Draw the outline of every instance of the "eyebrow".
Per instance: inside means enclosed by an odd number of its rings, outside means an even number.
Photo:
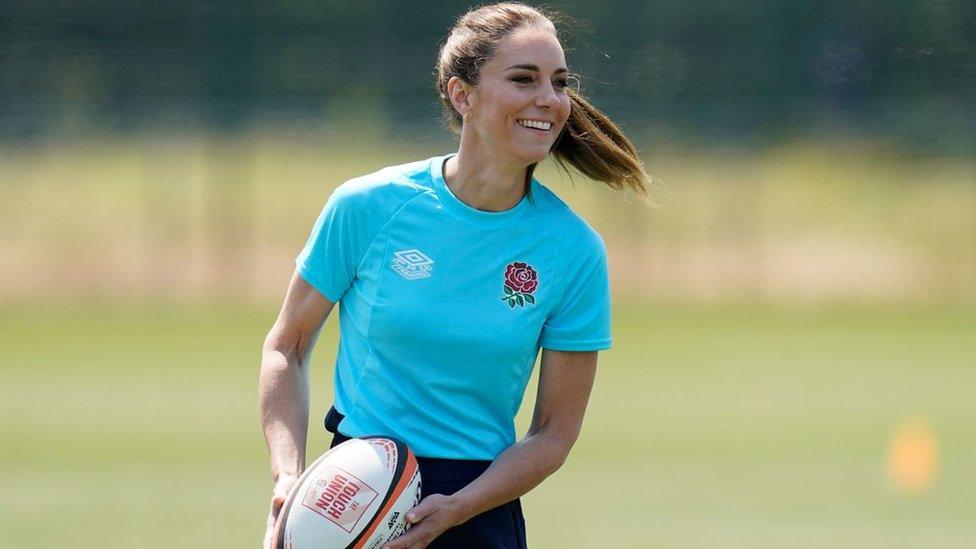
[[[508,67],[504,70],[515,69],[522,69],[534,71],[539,72],[540,68],[536,65],[530,64],[519,64]],[[569,71],[565,68],[560,68],[556,70],[555,69],[554,74],[565,73]]]

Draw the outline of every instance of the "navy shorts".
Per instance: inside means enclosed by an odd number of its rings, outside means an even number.
[[[467,521],[444,532],[429,545],[428,549],[526,549],[525,523],[519,498],[478,515]],[[483,473],[490,465],[491,461],[430,458],[417,456],[421,477],[422,498],[435,494],[451,495],[461,489]],[[325,418],[326,427],[334,435],[330,448],[350,438],[337,432],[336,427],[343,417],[333,407]]]

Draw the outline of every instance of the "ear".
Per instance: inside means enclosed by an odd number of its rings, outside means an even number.
[[[450,99],[456,111],[462,115],[472,110],[473,96],[476,95],[474,87],[470,85],[458,76],[452,76],[447,83],[447,91]]]

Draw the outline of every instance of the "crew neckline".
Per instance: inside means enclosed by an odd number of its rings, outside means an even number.
[[[481,210],[471,207],[455,196],[446,184],[443,174],[443,167],[446,160],[458,153],[450,153],[431,158],[429,169],[433,186],[444,207],[457,216],[473,223],[485,226],[493,226],[509,224],[521,218],[532,205],[527,193],[523,196],[519,203],[507,210],[497,212]],[[539,196],[538,182],[532,177],[531,186],[531,191],[535,196]]]

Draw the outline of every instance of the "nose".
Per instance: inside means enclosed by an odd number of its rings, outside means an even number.
[[[559,99],[553,83],[549,83],[540,87],[535,102],[536,106],[540,107],[553,109],[558,105]]]

